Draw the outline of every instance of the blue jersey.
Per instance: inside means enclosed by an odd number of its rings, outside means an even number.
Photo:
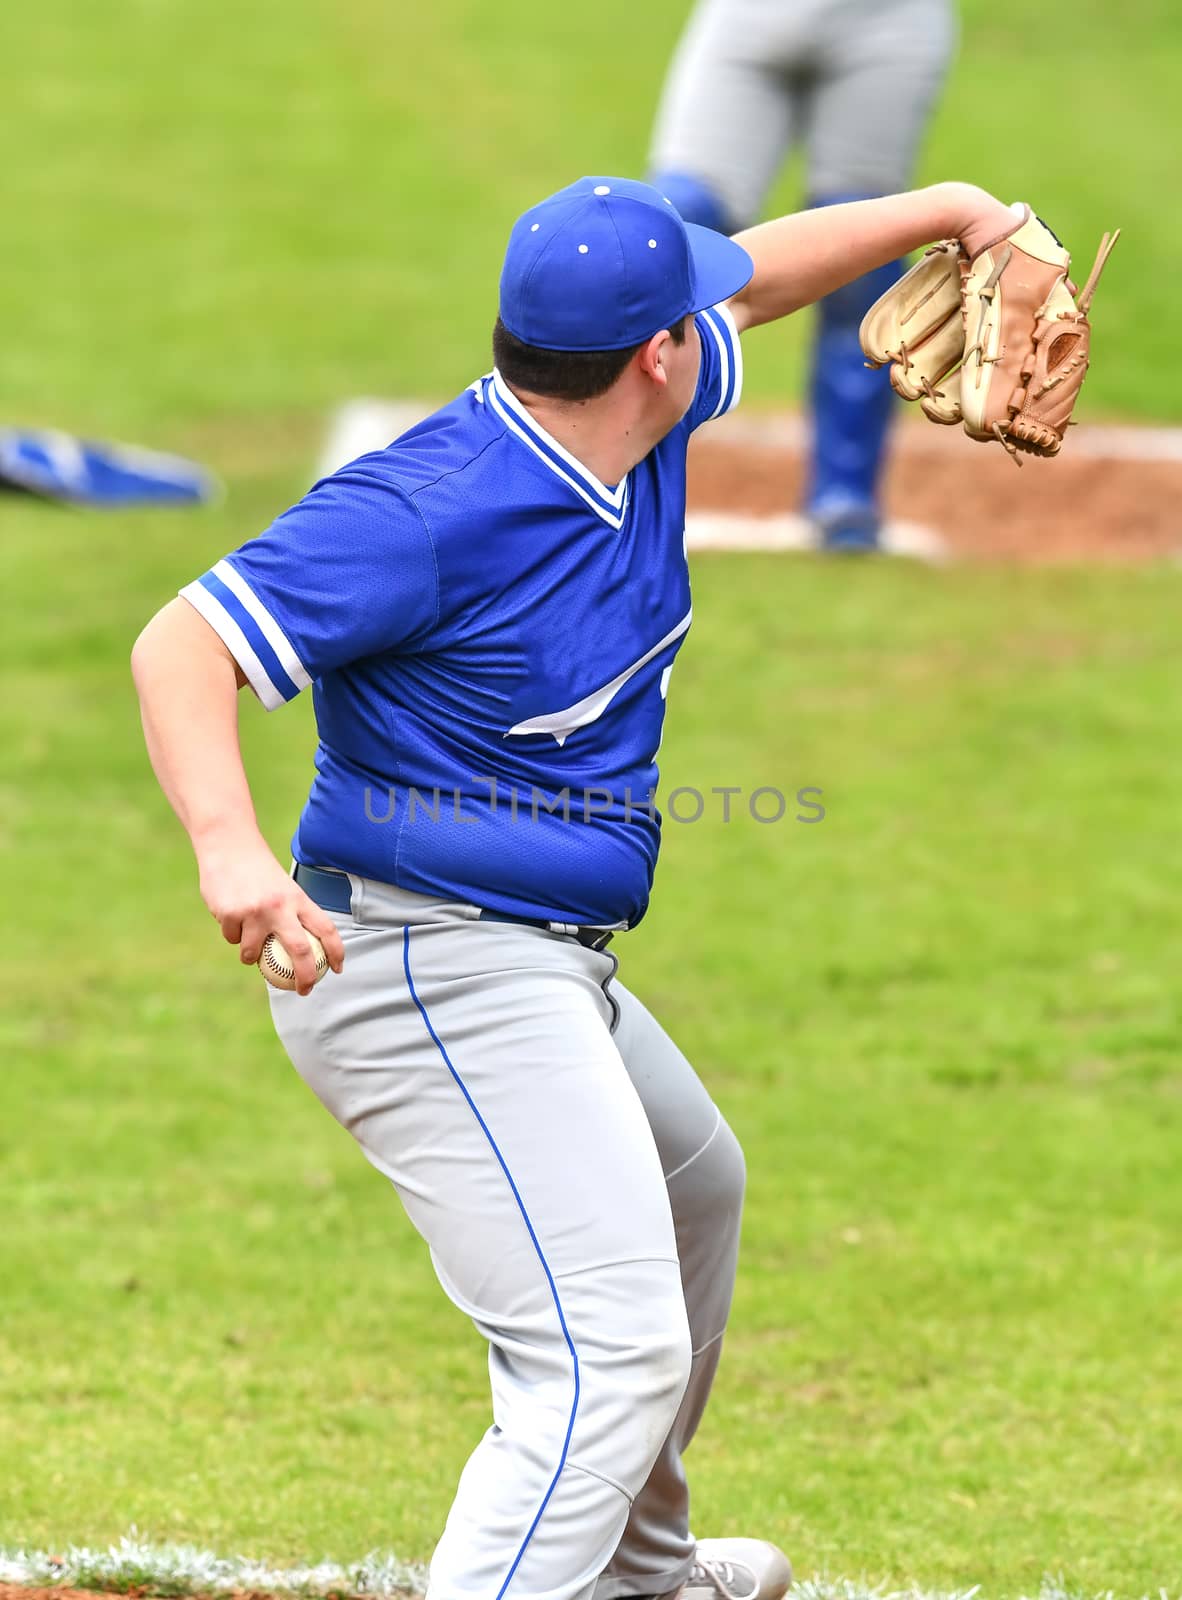
[[[181,592],[221,636],[265,707],[276,708],[312,685],[319,740],[314,781],[293,840],[294,858],[501,912],[582,924],[635,924],[646,909],[659,845],[656,761],[672,664],[691,623],[691,599],[685,544],[686,450],[693,429],[737,404],[742,380],[738,337],[726,309],[698,314],[701,360],[697,390],[686,416],[617,486],[607,487],[541,428],[495,371],[390,445],[322,480],[292,509]]]

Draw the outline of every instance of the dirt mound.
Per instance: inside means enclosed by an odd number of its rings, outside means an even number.
[[[1143,561],[1182,555],[1182,447],[1175,460],[1168,435],[1145,429],[1145,459],[1136,459],[1137,437],[1134,430],[1072,430],[1061,455],[1050,461],[1028,459],[1018,468],[999,447],[978,445],[958,430],[913,425],[901,426],[885,484],[886,514],[926,525],[939,534],[953,557],[1038,563],[1085,561],[1120,562]],[[799,506],[805,468],[803,431],[796,423],[746,427],[741,413],[710,428],[697,437],[690,453],[689,502],[691,510],[771,516]]]

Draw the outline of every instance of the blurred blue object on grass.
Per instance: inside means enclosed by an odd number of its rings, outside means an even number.
[[[215,475],[185,458],[124,445],[83,440],[60,431],[0,428],[0,490],[16,490],[57,501],[103,508],[204,504],[221,496],[221,485]]]

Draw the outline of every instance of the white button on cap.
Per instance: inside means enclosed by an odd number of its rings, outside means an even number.
[[[648,248],[656,248],[656,243],[655,239],[648,239]]]
[[[581,254],[588,254],[588,246],[585,244],[578,244],[578,252]]]
[[[599,185],[594,188],[593,193],[598,196],[602,196],[610,194],[611,191],[610,186],[604,185]]]

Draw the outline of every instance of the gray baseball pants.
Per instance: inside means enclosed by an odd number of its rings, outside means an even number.
[[[731,232],[756,222],[776,175],[792,147],[802,143],[807,153],[807,193],[814,201],[836,196],[888,194],[907,187],[919,140],[954,49],[956,23],[948,0],[700,0],[673,56],[654,131],[650,170],[689,174],[707,184],[724,208]]]
[[[623,1595],[672,1593],[687,1577],[694,1551],[682,1454],[696,1430],[714,1378],[734,1284],[744,1172],[739,1145],[688,1062],[643,1006],[617,981],[615,957],[541,929],[476,920],[478,911],[352,877],[352,914],[336,914],[347,954],[343,975],[330,975],[307,997],[272,991],[274,1025],[298,1072],[394,1187],[427,1244],[441,1285],[488,1341],[494,1422],[467,1463],[431,1568],[429,1600],[614,1600]]]

